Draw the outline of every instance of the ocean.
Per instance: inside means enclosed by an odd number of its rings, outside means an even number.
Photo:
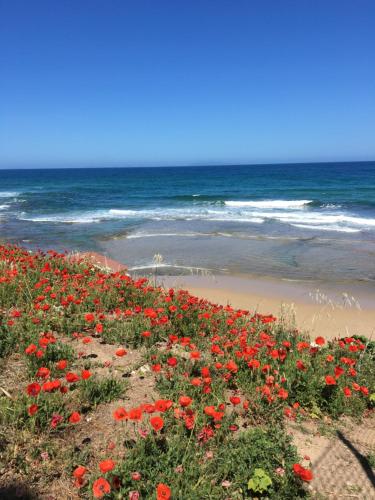
[[[280,277],[293,280],[358,281],[375,282],[375,162],[334,163],[146,168],[93,168],[0,170],[0,240],[20,244],[31,249],[96,250],[123,261],[134,271],[147,273],[153,267],[155,254],[160,254],[158,272],[169,274],[189,272],[242,274]]]

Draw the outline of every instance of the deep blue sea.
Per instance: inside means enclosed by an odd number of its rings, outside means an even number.
[[[175,273],[177,269],[200,268],[211,271],[276,276],[293,279],[356,280],[375,281],[375,162],[354,163],[333,163],[159,168],[112,168],[0,170],[0,239],[33,248],[68,250],[95,249],[126,262],[132,269],[145,270],[152,265],[154,254],[162,254],[165,272]]]

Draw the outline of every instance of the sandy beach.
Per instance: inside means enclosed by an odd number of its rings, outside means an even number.
[[[295,321],[298,328],[309,333],[312,337],[320,335],[330,338],[340,337],[350,335],[364,335],[369,338],[375,338],[375,293],[364,285],[327,284],[323,285],[312,282],[297,282],[267,278],[228,276],[197,276],[167,277],[163,276],[162,281],[165,286],[175,286],[188,289],[192,294],[206,298],[213,302],[221,304],[229,304],[236,308],[254,310],[266,314],[273,314],[284,318],[289,321]]]
[[[297,328],[308,333],[312,337],[320,335],[329,338],[334,338],[355,335],[363,335],[371,339],[375,338],[375,294],[370,284],[334,284],[285,280],[266,277],[215,275],[185,275],[183,276],[163,276],[158,278],[159,283],[165,287],[175,287],[189,290],[191,294],[210,300],[211,302],[266,314],[272,314],[290,323],[295,324]],[[86,259],[101,267],[115,271],[127,271],[127,265],[96,252],[76,253],[75,259]]]

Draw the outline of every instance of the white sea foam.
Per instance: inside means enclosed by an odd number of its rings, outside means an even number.
[[[122,217],[129,217],[136,216],[142,214],[151,214],[155,212],[151,210],[136,210],[116,209],[110,209],[109,212],[110,215]]]
[[[10,207],[8,206],[10,205],[5,204],[1,204],[3,205],[0,205],[0,210],[5,210]]]
[[[241,233],[233,232],[235,233],[216,231],[211,232],[185,232],[163,233],[157,233],[135,232],[127,235],[125,239],[139,239],[157,237],[222,237],[229,238],[252,239],[287,239],[298,240],[298,237],[287,238],[283,237],[264,236],[250,235],[245,233]]]
[[[150,264],[134,266],[127,269],[129,270],[127,271],[131,271],[151,269],[155,270],[159,268],[166,268],[185,269],[191,271],[213,271],[212,269],[201,267],[177,265],[170,264],[164,263],[154,264],[156,263],[152,263]]]
[[[306,205],[312,203],[312,200],[275,200],[253,201],[225,201],[225,205],[231,207],[242,207],[264,208],[276,209],[274,208],[291,209],[302,208]]]
[[[375,226],[375,219],[357,217],[347,216],[342,216],[342,222],[348,222],[353,224],[360,225],[367,227],[371,226]]]
[[[342,206],[341,204],[329,203],[325,203],[320,206],[321,208],[325,208],[334,209],[341,208]]]
[[[230,222],[250,223],[261,224],[265,221],[263,218],[257,217],[234,217],[229,215],[225,217],[213,217],[208,219],[212,221],[223,222],[231,221]]]
[[[0,191],[0,198],[9,198],[18,196],[20,194],[19,192],[9,191]]]
[[[315,230],[322,231],[331,231],[349,233],[357,233],[361,231],[361,229],[357,229],[335,225],[328,226],[320,225],[297,224],[296,224],[290,224],[294,227],[305,229]]]
[[[23,212],[18,217],[23,220],[48,223],[90,224],[102,221],[117,220],[136,221],[134,220],[175,221],[181,220],[190,221],[199,220],[217,222],[229,222],[255,224],[261,224],[267,221],[275,221],[296,227],[309,226],[317,230],[332,230],[344,232],[357,232],[361,230],[369,230],[375,228],[375,218],[358,217],[351,214],[336,210],[322,210],[314,209],[301,211],[299,207],[284,209],[257,208],[244,206],[233,206],[211,207],[197,206],[165,209],[161,208],[134,210],[136,209],[113,209],[82,212],[73,212],[65,214],[51,214],[32,216]],[[174,234],[167,231],[165,236],[173,236]],[[299,200],[300,203],[308,200]]]
[[[64,223],[68,224],[93,223],[97,223],[101,221],[105,216],[98,213],[85,213],[81,214],[59,215],[30,217],[21,214],[19,217],[20,220],[45,223]]]
[[[212,234],[208,233],[191,232],[171,233],[144,233],[140,232],[138,233],[134,233],[127,235],[127,239],[138,239],[142,238],[159,237],[190,237],[205,236],[209,236]]]
[[[293,223],[291,224],[300,223],[321,224],[353,224],[359,226],[366,227],[375,226],[375,219],[359,217],[349,216],[341,213],[337,214],[328,214],[321,212],[309,212],[303,213],[292,212],[288,213],[282,212],[257,212],[256,214],[261,217],[265,218],[278,220],[282,222]]]

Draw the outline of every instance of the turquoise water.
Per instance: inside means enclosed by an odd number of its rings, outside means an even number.
[[[215,272],[240,272],[298,278],[373,280],[375,276],[375,162],[312,164],[120,169],[116,168],[36,170],[0,170],[0,238],[32,248],[97,249],[124,260],[133,268],[146,268],[151,265],[155,253],[163,254],[165,271],[188,267],[203,267]]]

